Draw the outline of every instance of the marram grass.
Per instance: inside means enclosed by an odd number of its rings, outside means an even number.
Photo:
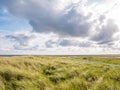
[[[85,56],[86,57],[80,56],[33,56],[15,56],[13,57],[0,57],[0,90],[120,90],[120,59],[116,58],[109,58]]]

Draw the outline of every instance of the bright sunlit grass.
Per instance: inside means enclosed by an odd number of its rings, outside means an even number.
[[[101,57],[83,56],[36,56],[16,56],[12,57],[0,57],[0,90],[120,90],[120,59],[116,58],[105,58]]]

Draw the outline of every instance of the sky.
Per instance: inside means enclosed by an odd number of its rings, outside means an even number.
[[[118,0],[0,0],[0,55],[13,55],[17,54],[21,55],[25,54],[26,55],[73,55],[94,54],[119,54],[120,52],[120,1]]]

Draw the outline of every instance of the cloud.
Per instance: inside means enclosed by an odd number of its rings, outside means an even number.
[[[34,0],[15,0],[17,1],[12,0],[6,1],[7,0],[2,0],[1,3],[1,5],[5,8],[12,14],[19,17],[28,19],[29,20],[29,24],[32,26],[34,31],[41,33],[51,33],[51,32],[63,37],[63,36],[66,37],[70,36],[71,37],[81,37],[85,38],[86,37],[90,37],[92,33],[93,34],[95,29],[101,25],[103,20],[106,20],[106,16],[104,15],[99,14],[99,15],[91,9],[89,5],[87,3],[89,2],[86,0],[56,0],[42,0],[38,1]],[[109,25],[106,26],[106,27],[101,28],[101,31],[100,29],[98,30],[102,32],[107,31],[102,29],[109,29]],[[97,24],[96,25],[96,21],[101,22],[101,23]],[[107,23],[109,24],[109,22],[105,22]],[[113,24],[112,27],[114,24],[114,23],[110,23]],[[108,36],[108,37],[109,38],[111,36]],[[108,34],[110,35],[112,34]],[[117,28],[117,25],[116,26]]]
[[[45,42],[46,47],[49,48],[57,47],[58,45],[58,41],[49,40]]]
[[[52,1],[46,0],[37,1],[33,0],[19,0],[13,1],[15,0],[10,0],[8,1],[3,1],[2,3],[3,7],[4,7],[12,14],[16,16],[28,19],[30,24],[36,32],[43,33],[50,33],[52,32],[61,36],[65,36],[80,37],[86,37],[90,35],[90,32],[92,28],[93,21],[90,20],[93,14],[89,9],[89,7],[85,7],[86,3],[84,0],[56,0],[50,0]]]
[[[92,36],[92,40],[93,40],[99,43],[100,44],[106,44],[115,40],[117,38],[114,37],[115,33],[117,33],[119,30],[118,26],[115,24],[113,20],[108,20],[106,24],[101,26],[98,30],[98,32],[93,38]]]
[[[79,40],[75,39],[70,39],[66,38],[68,39],[62,38],[63,39],[60,38],[56,40],[50,40],[46,41],[46,46],[47,48],[60,47],[72,47],[70,46],[75,47],[87,47],[85,48],[90,47],[94,44],[92,42],[88,41]]]
[[[6,38],[8,38],[18,42],[21,46],[27,46],[29,42],[30,39],[31,41],[31,39],[35,37],[33,36],[28,36],[24,34],[18,34],[16,35],[7,35]]]
[[[6,9],[9,13],[13,15],[24,19],[24,18],[28,20],[33,29],[33,31],[28,33],[17,33],[10,34],[6,36],[7,39],[12,40],[12,43],[14,43],[14,49],[21,50],[37,50],[51,48],[58,48],[58,49],[62,47],[75,47],[88,48],[92,47],[96,48],[97,46],[100,47],[115,47],[115,41],[119,39],[115,36],[118,31],[119,33],[119,29],[117,24],[112,20],[108,18],[106,13],[102,13],[110,9],[106,8],[100,15],[101,10],[101,6],[99,5],[94,7],[92,7],[88,4],[93,4],[90,2],[94,2],[95,0],[90,1],[90,0],[39,0],[0,0],[0,5]],[[110,8],[111,6],[111,2],[109,6]],[[102,0],[101,5],[104,1]],[[55,35],[51,35],[51,33],[53,34]],[[92,9],[95,8],[96,7],[96,9]]]
[[[86,15],[85,16],[83,11],[83,14],[79,9],[79,13],[77,10],[78,7],[73,6],[69,11],[62,11],[64,12],[59,14],[62,14],[56,18],[55,19],[48,16],[41,18],[43,19],[37,18],[39,19],[35,18],[35,19],[30,21],[30,23],[37,32],[44,33],[48,33],[52,32],[57,34],[61,36],[65,36],[84,37],[88,36],[90,33],[91,27],[91,25],[92,27],[91,22],[88,21],[90,17],[90,13],[89,13]],[[53,14],[52,16],[54,16]],[[63,14],[64,13],[66,14]]]
[[[3,39],[11,42],[12,43],[15,50],[38,50],[45,49],[51,47],[49,45],[49,41],[53,41],[51,42],[56,41],[57,43],[58,37],[56,35],[52,34],[47,34],[49,35],[43,34],[41,34],[33,32],[28,30],[29,31],[17,31],[12,33],[4,34],[3,34],[1,38],[3,38]],[[52,46],[54,45],[52,44],[51,44]]]
[[[76,40],[74,40],[64,39],[60,41],[59,44],[60,45],[64,47],[65,46],[71,46],[84,47],[90,47],[90,43],[88,42],[81,41],[83,42]]]
[[[20,32],[18,33],[14,33],[3,36],[8,39],[13,42],[14,42],[14,45],[13,45],[16,50],[21,50],[19,49],[23,50],[21,49],[25,50],[26,49],[30,49],[34,48],[35,50],[36,46],[32,46],[30,43],[32,42],[30,41],[36,38],[36,36],[35,35],[30,33],[31,32],[26,32],[22,33],[24,32]]]
[[[111,53],[113,48],[115,53],[116,52],[120,49],[119,41],[114,42],[110,42],[106,44],[99,44],[93,41],[87,40],[88,39],[72,38],[62,38],[52,34],[50,35],[44,35],[36,33],[30,32],[16,32],[12,33],[4,34],[0,40],[0,42],[2,46],[0,49],[2,51],[8,53],[8,52],[10,53],[11,51],[18,54],[24,53],[25,54],[30,54],[28,53],[35,54],[48,54],[50,55],[52,51],[52,54],[63,54],[63,51],[66,54],[80,54],[97,53],[103,52],[103,50],[106,54],[108,50],[111,50]],[[21,41],[21,37],[23,37],[22,39]],[[3,39],[4,37],[4,41]]]

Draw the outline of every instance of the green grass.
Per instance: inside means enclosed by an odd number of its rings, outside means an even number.
[[[12,57],[0,57],[0,90],[120,90],[120,59],[118,58],[112,58],[90,56],[16,56]]]

